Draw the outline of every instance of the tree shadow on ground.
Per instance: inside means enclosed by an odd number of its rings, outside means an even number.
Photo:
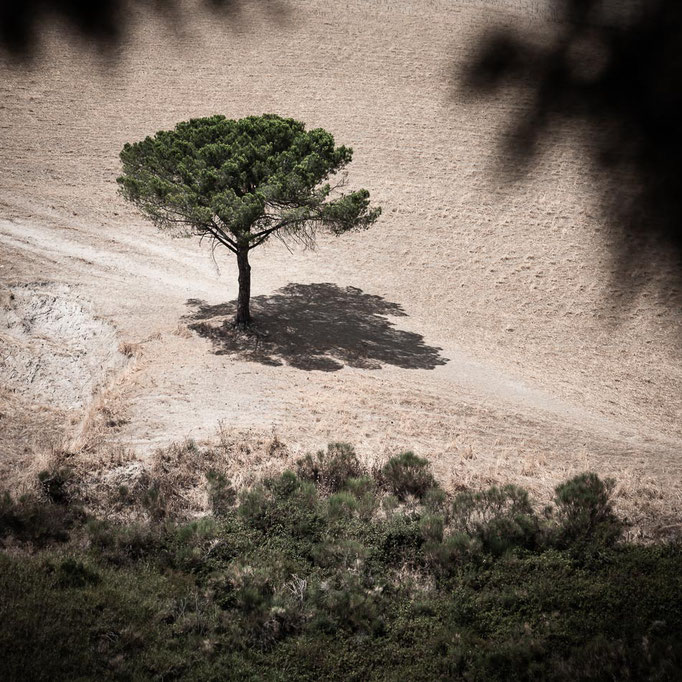
[[[425,345],[422,335],[397,329],[387,316],[407,316],[400,304],[386,301],[379,296],[366,294],[356,287],[342,288],[330,283],[298,284],[292,283],[267,296],[258,296],[251,299],[251,310],[254,322],[247,332],[235,328],[232,323],[236,308],[236,301],[211,306],[200,300],[190,299],[187,303],[193,310],[184,318],[191,330],[212,341],[215,354],[235,355],[247,360],[275,366],[285,364],[304,370],[338,371],[345,365],[358,368],[377,369],[386,363],[408,369],[432,369],[447,362],[440,354],[440,348]]]

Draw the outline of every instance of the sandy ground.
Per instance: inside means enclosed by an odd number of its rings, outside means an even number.
[[[569,473],[590,468],[626,481],[621,494],[650,502],[667,518],[682,518],[680,296],[662,266],[652,275],[638,271],[626,285],[616,277],[593,174],[585,161],[588,139],[557,133],[527,180],[511,185],[495,180],[491,168],[514,161],[500,157],[500,135],[521,104],[512,90],[488,102],[464,97],[456,83],[482,32],[499,23],[530,31],[540,19],[516,3],[488,5],[433,0],[325,3],[314,0],[291,0],[284,15],[246,8],[229,22],[195,11],[177,28],[142,15],[116,62],[110,63],[77,44],[48,35],[41,60],[29,69],[4,64],[0,81],[0,301],[2,473],[9,477],[41,447],[122,445],[145,457],[157,447],[188,437],[209,439],[219,427],[275,434],[300,453],[333,440],[350,440],[365,457],[380,459],[406,447],[432,457],[437,474],[452,482],[510,479],[545,491]],[[272,242],[252,254],[254,307],[268,336],[261,347],[237,347],[222,325],[236,295],[236,268],[229,253],[211,254],[206,244],[160,235],[117,196],[118,153],[122,145],[191,117],[220,113],[232,118],[265,111],[288,115],[327,129],[356,151],[349,184],[368,188],[385,213],[369,233],[320,238],[316,252]],[[97,422],[97,443],[86,433]]]

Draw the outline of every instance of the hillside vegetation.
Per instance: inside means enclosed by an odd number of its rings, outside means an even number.
[[[14,500],[7,494],[0,508],[0,534],[6,549],[0,556],[0,673],[4,679],[199,679],[342,680],[679,679],[682,671],[682,549],[679,544],[636,545],[622,541],[623,522],[614,512],[610,496],[613,482],[587,472],[557,486],[553,505],[539,511],[523,489],[511,485],[446,494],[432,475],[428,462],[406,451],[370,471],[361,465],[352,447],[338,443],[298,461],[296,468],[237,489],[219,472],[209,472],[203,485],[211,512],[188,521],[173,517],[161,483],[150,477],[132,490],[121,486],[110,508],[129,520],[109,521],[87,514],[78,499],[78,486],[65,468],[40,474],[40,495]]]

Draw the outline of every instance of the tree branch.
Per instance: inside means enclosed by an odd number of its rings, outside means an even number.
[[[208,225],[209,224],[205,224],[196,228],[200,230],[203,229],[211,235],[215,239],[222,244],[231,251],[236,254],[237,252],[237,248],[236,243],[231,240],[227,237],[224,234],[218,227],[214,228]]]
[[[249,250],[255,248],[264,242],[271,234],[289,226],[299,223],[304,224],[312,220],[316,220],[314,216],[306,216],[287,220],[288,219],[282,220],[274,226],[254,235],[253,234],[254,243],[249,245]]]
[[[228,236],[222,228],[216,224],[215,220],[212,220],[211,222],[215,231],[221,235],[225,239],[226,245],[229,244],[236,252],[237,246],[237,242]]]

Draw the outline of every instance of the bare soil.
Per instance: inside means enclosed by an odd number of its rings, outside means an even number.
[[[354,443],[363,457],[381,459],[406,448],[431,457],[437,474],[454,486],[480,481],[513,480],[546,496],[558,481],[587,468],[620,480],[620,504],[659,527],[672,528],[682,518],[680,296],[664,265],[620,280],[608,246],[613,239],[587,158],[589,138],[558,128],[528,178],[511,185],[498,181],[492,169],[508,163],[499,139],[520,104],[513,89],[491,102],[465,97],[458,82],[483,33],[498,23],[528,32],[545,19],[520,4],[395,0],[381,2],[289,0],[283,14],[245,5],[238,16],[219,19],[196,8],[174,26],[141,14],[117,59],[111,62],[55,31],[46,37],[42,57],[30,68],[4,64],[0,81],[0,301],[2,472],[8,478],[47,448],[68,449],[89,458],[97,448],[125,448],[144,461],[155,449],[186,438],[211,439],[219,427],[260,437],[275,433],[296,454],[342,439]],[[273,241],[254,252],[252,289],[257,334],[238,337],[226,324],[236,299],[236,264],[230,254],[158,233],[117,196],[118,153],[123,145],[188,118],[220,113],[233,118],[266,112],[290,116],[327,129],[356,151],[348,182],[369,189],[384,216],[369,232],[321,238],[315,252]]]

